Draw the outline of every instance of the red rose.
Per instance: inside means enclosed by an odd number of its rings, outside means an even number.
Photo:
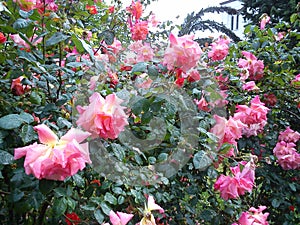
[[[6,38],[2,32],[0,32],[0,43],[2,44],[6,42]]]

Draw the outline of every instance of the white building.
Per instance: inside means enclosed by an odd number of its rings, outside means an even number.
[[[230,15],[226,13],[222,13],[221,18],[222,22],[225,26],[231,30],[238,36],[241,38],[245,37],[244,36],[243,34],[244,28],[244,27],[247,23],[247,21],[243,19],[242,15],[239,14],[235,15]],[[239,11],[242,7],[242,5],[241,1],[237,0],[228,0],[220,3],[220,6],[226,7],[230,7],[235,9]]]

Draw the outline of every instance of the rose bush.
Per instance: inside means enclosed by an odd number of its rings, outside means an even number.
[[[269,17],[264,14],[260,25],[245,27],[245,40],[235,44],[225,37],[220,37],[208,47],[202,48],[189,36],[176,37],[171,27],[166,37],[167,24],[157,22],[153,14],[145,15],[143,11],[149,2],[132,1],[131,5],[123,7],[121,1],[114,1],[114,5],[109,5],[103,1],[40,1],[22,0],[0,2],[0,63],[1,88],[0,99],[0,193],[1,197],[0,218],[2,224],[109,224],[174,224],[298,224],[300,220],[300,192],[299,111],[300,106],[299,87],[299,42],[300,34],[296,28],[300,21],[299,12],[293,14],[289,23],[281,23],[271,26]],[[100,152],[102,147],[107,151],[102,160],[95,158],[95,154]],[[118,179],[111,179],[103,169],[107,167]],[[134,178],[139,176],[143,182],[135,183]]]

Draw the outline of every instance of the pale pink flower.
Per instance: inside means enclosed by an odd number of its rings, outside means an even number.
[[[153,58],[154,54],[153,50],[150,45],[149,43],[145,43],[139,50],[139,51],[135,52],[137,53],[137,62],[142,62],[151,61]]]
[[[297,133],[299,132],[293,130],[289,127],[287,127],[285,131],[281,131],[278,138],[279,141],[292,142],[296,143],[299,139],[300,141],[300,133]]]
[[[107,48],[111,51],[116,55],[122,50],[122,45],[120,41],[118,39],[114,38],[114,41],[112,45],[107,46]]]
[[[259,96],[256,96],[255,98],[251,100],[251,104],[250,107],[249,107],[245,105],[237,105],[237,110],[233,117],[234,119],[238,119],[243,123],[247,125],[248,126],[243,129],[243,134],[247,136],[248,137],[253,135],[255,136],[262,131],[267,122],[267,114],[269,110],[268,108],[263,105],[265,104],[260,101]]]
[[[152,12],[150,16],[149,21],[151,23],[152,27],[158,27],[156,26],[160,23],[156,18],[155,14]]]
[[[276,41],[281,41],[284,37],[285,33],[283,32],[278,32],[278,34],[274,36]]]
[[[260,29],[263,30],[265,28],[266,24],[270,22],[270,17],[266,14],[265,13],[261,19],[260,24]]]
[[[300,154],[296,151],[295,147],[297,146],[293,143],[288,143],[283,141],[279,141],[281,142],[278,142],[273,150],[274,155],[277,157],[277,161],[280,166],[285,170],[300,169]]]
[[[219,37],[215,42],[211,44],[211,49],[208,53],[208,57],[212,59],[214,61],[216,61],[224,59],[228,54],[230,40],[225,38]]]
[[[77,125],[90,132],[94,138],[98,136],[105,139],[116,139],[121,131],[123,131],[125,126],[128,125],[127,119],[128,117],[123,110],[126,108],[120,105],[123,101],[117,97],[114,93],[109,95],[105,99],[98,93],[94,93],[89,99],[90,104],[87,106],[77,106],[77,109],[80,115],[77,121],[76,120]]]
[[[97,86],[97,82],[99,78],[99,74],[98,76],[92,76],[90,79],[89,85],[89,89],[92,91],[95,90],[96,86]]]
[[[9,36],[14,42],[16,44],[19,46],[25,47],[25,48],[29,49],[30,47],[28,43],[23,39],[18,35],[20,34],[9,34]]]
[[[269,225],[267,218],[269,215],[269,213],[261,213],[268,207],[264,206],[259,206],[258,209],[251,207],[248,212],[242,212],[242,213],[237,223],[231,224],[234,225]]]
[[[134,215],[133,214],[129,214],[121,212],[117,212],[115,213],[112,209],[109,214],[110,220],[112,224],[113,225],[125,225],[132,219]]]
[[[91,163],[89,156],[88,143],[79,144],[91,135],[90,133],[82,131],[78,129],[72,128],[63,136],[59,139],[50,128],[43,124],[33,127],[38,133],[40,144],[35,143],[31,145],[15,149],[14,155],[14,159],[18,159],[25,156],[24,166],[26,174],[33,174],[36,178],[41,179],[58,180],[63,181],[67,177],[74,175],[80,170],[85,168],[86,163]]]
[[[137,53],[139,50],[140,49],[143,47],[143,42],[140,40],[136,41],[135,41],[131,43],[128,47],[128,49],[129,49],[134,52]]]
[[[148,29],[148,23],[147,21],[143,21],[139,20],[140,21],[136,21],[136,22],[131,28],[132,40],[136,41],[140,40],[144,40],[146,39],[149,32]]]
[[[140,75],[136,78],[135,82],[135,86],[138,88],[146,89],[150,88],[153,81],[153,80],[149,78],[148,74],[144,73]]]
[[[226,200],[238,198],[239,196],[244,195],[246,191],[251,192],[254,185],[255,173],[255,169],[253,165],[251,165],[251,162],[245,163],[247,162],[240,162],[239,165],[238,165],[234,167],[230,167],[231,172],[233,176],[226,176],[222,174],[221,175],[217,180],[214,185],[214,189],[220,191],[220,194],[222,198]],[[241,172],[240,170],[240,166],[243,166],[243,170]]]
[[[144,211],[144,216],[140,222],[139,225],[156,225],[154,217],[152,214],[152,211],[158,210],[160,214],[161,213],[164,213],[164,209],[155,203],[153,196],[148,196],[147,206],[146,207]]]
[[[185,72],[196,66],[199,60],[202,53],[202,51],[197,42],[193,41],[193,35],[186,35],[181,37],[177,37],[173,34],[171,32],[169,39],[170,39],[170,43],[164,54],[164,59],[163,63],[167,66],[168,70],[171,70],[176,68],[180,68]]]
[[[250,82],[245,82],[247,83],[243,84],[242,89],[248,91],[255,91],[260,90],[256,85],[254,81],[248,81]]]
[[[264,75],[264,65],[262,60],[257,60],[257,58],[251,53],[246,51],[242,51],[242,53],[246,59],[244,59],[240,58],[238,64],[239,67],[245,69],[249,72],[249,79],[252,80],[257,80],[261,79]]]

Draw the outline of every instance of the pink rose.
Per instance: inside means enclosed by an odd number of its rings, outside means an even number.
[[[261,20],[260,25],[260,29],[263,30],[265,28],[266,24],[270,22],[270,17],[266,14],[264,14]]]
[[[88,106],[77,106],[77,109],[80,115],[77,121],[76,120],[77,125],[90,132],[94,138],[98,136],[105,139],[109,138],[112,139],[116,139],[121,131],[123,131],[125,126],[128,125],[127,119],[128,117],[124,111],[125,108],[120,105],[123,101],[114,94],[107,95],[105,99],[98,93],[94,93],[89,99],[90,103]]]
[[[253,207],[250,208],[248,212],[243,212],[240,217],[237,223],[231,224],[234,225],[269,225],[267,218],[269,215],[269,213],[261,213],[268,207],[264,206],[259,206],[259,208],[257,209]]]
[[[34,127],[38,133],[40,144],[35,143],[31,145],[15,149],[14,155],[14,159],[18,159],[25,156],[24,166],[26,174],[33,174],[36,178],[41,179],[58,180],[63,181],[65,178],[73,175],[84,168],[86,163],[91,163],[89,156],[88,145],[87,143],[79,144],[89,137],[90,133],[81,131],[81,130],[72,128],[59,140],[57,136],[46,125],[42,124]]]
[[[214,188],[215,190],[219,190],[220,192],[221,197],[226,200],[238,198],[240,195],[244,195],[246,191],[251,192],[254,185],[255,174],[254,169],[250,162],[247,163],[243,161],[243,162],[238,163],[240,164],[234,167],[230,167],[231,172],[233,176],[226,176],[222,174],[221,175],[217,180],[215,184],[214,183]],[[242,171],[240,171],[240,166],[244,166]]]
[[[278,139],[279,141],[292,142],[296,143],[299,139],[300,141],[300,133],[298,133],[298,132],[291,129],[289,128],[291,127],[287,127],[285,131],[281,131],[279,136]]]
[[[230,40],[225,38],[220,37],[218,40],[211,44],[211,51],[208,52],[208,57],[212,59],[214,61],[216,61],[224,59],[227,55],[228,53]]]
[[[256,85],[254,81],[249,81],[251,82],[248,82],[244,84],[243,83],[242,89],[248,91],[253,91],[260,90]]]
[[[186,35],[181,37],[177,37],[173,34],[171,32],[169,39],[170,39],[170,43],[164,54],[164,59],[163,64],[167,66],[168,70],[171,70],[175,68],[180,68],[185,72],[194,67],[195,67],[202,53],[202,51],[197,42],[193,41],[193,36],[191,35]]]
[[[264,65],[262,60],[257,60],[257,59],[252,53],[244,51],[242,51],[242,53],[246,59],[244,59],[240,58],[238,64],[239,67],[247,70],[249,74],[248,75],[250,80],[260,80],[264,75]],[[248,77],[243,77],[244,80],[248,78]]]
[[[243,130],[243,134],[247,136],[248,137],[253,135],[255,136],[260,132],[262,131],[267,122],[267,114],[269,110],[268,108],[263,105],[265,104],[260,101],[259,96],[256,96],[255,98],[251,100],[251,104],[250,107],[249,107],[245,105],[237,105],[237,110],[233,117],[234,119],[238,119],[243,123],[247,125]]]
[[[208,112],[212,109],[209,108],[209,105],[207,101],[205,99],[203,95],[202,98],[200,100],[194,99],[194,101],[198,107],[198,109],[203,111]]]
[[[115,212],[111,210],[109,214],[110,220],[112,224],[113,225],[125,225],[132,219],[134,215],[133,214],[129,214],[121,212],[116,212],[115,214]]]
[[[148,22],[146,21],[140,21],[142,20],[138,21],[132,26],[131,27],[132,40],[136,41],[141,40],[145,40],[147,37],[149,31],[148,30]]]
[[[287,143],[283,141],[279,141],[281,142],[278,142],[273,150],[274,155],[277,157],[277,161],[280,166],[285,170],[300,169],[300,154],[296,151],[295,146],[297,146],[293,143]]]

